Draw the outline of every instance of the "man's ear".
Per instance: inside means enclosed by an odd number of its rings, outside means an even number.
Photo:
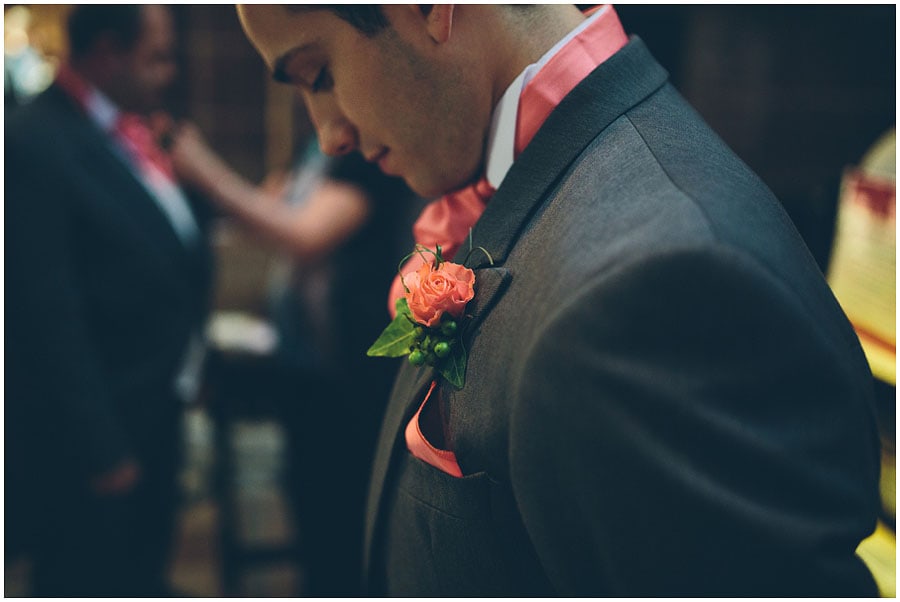
[[[455,5],[421,5],[421,9],[426,20],[426,24],[429,35],[436,43],[445,43],[450,39]]]

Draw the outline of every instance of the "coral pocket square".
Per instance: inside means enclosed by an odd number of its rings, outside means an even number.
[[[455,477],[462,477],[463,475],[452,451],[439,449],[430,443],[423,432],[422,424],[424,423],[423,417],[429,413],[433,413],[435,408],[429,407],[426,412],[426,407],[436,388],[436,381],[432,383],[419,409],[407,425],[405,432],[405,438],[408,450],[415,457],[445,473]],[[431,432],[426,427],[425,432]]]

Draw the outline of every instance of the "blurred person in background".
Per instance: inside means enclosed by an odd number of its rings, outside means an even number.
[[[162,107],[164,93],[176,75],[174,18],[168,8],[160,5],[94,5],[74,7],[69,20],[70,56],[51,87],[16,112],[5,124],[7,390],[6,395],[6,503],[7,549],[24,550],[32,559],[33,596],[164,596],[177,502],[176,474],[181,448],[180,418],[184,402],[194,397],[203,350],[198,334],[208,309],[212,267],[202,219],[184,193],[145,118]]]
[[[7,114],[12,110],[19,105],[18,97],[14,87],[11,82],[11,76],[5,64],[4,66],[4,110]]]
[[[474,291],[460,340],[469,357],[462,388],[428,368],[405,363],[394,386],[376,452],[366,523],[366,588],[373,595],[412,596],[875,596],[877,587],[855,548],[874,529],[878,506],[879,447],[872,401],[872,376],[854,332],[795,228],[771,192],[682,99],[640,38],[626,34],[613,7],[605,5],[585,14],[572,6],[465,5],[301,6],[239,5],[242,26],[276,78],[301,90],[324,150],[337,156],[357,150],[424,196],[445,195],[424,210],[416,240],[432,248],[471,245],[490,252],[452,258],[474,269]]]
[[[365,352],[381,331],[388,316],[383,303],[387,284],[396,272],[398,259],[413,245],[409,232],[417,199],[400,178],[387,177],[356,153],[337,158],[324,157],[314,139],[302,149],[294,168],[282,178],[282,184],[255,185],[243,178],[212,150],[195,126],[181,123],[173,135],[172,157],[179,176],[249,231],[286,254],[291,268],[283,285],[271,291],[271,317],[279,336],[276,374],[280,374],[282,423],[288,435],[289,471],[288,487],[299,532],[300,559],[306,574],[304,596],[359,596],[365,493],[376,437],[397,366],[367,357]]]

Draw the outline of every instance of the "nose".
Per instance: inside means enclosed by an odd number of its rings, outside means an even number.
[[[355,130],[345,119],[340,121],[328,121],[322,126],[316,126],[321,149],[324,153],[330,156],[339,156],[347,154],[354,150],[357,145],[357,138]]]
[[[310,95],[305,95],[306,104],[312,123],[316,130],[321,150],[326,154],[332,156],[338,156],[348,154],[358,147],[358,134],[356,129],[340,109],[333,98],[311,98]]]

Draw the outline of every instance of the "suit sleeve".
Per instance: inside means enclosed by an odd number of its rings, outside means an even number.
[[[691,251],[660,256],[584,285],[557,314],[529,351],[511,420],[510,454],[512,486],[526,527],[551,580],[564,595],[678,596],[699,595],[833,595],[876,590],[866,569],[853,554],[858,542],[872,531],[877,509],[878,445],[864,383],[845,348],[816,323],[789,289],[752,260],[734,254]]]
[[[85,316],[85,300],[81,292],[71,239],[77,234],[71,211],[72,203],[63,170],[50,160],[56,154],[52,148],[40,152],[31,141],[7,135],[5,160],[6,248],[6,310],[8,367],[7,378],[7,415],[26,422],[7,425],[22,432],[17,436],[34,438],[26,444],[38,454],[47,449],[64,449],[67,453],[56,461],[86,477],[110,469],[129,453],[127,441],[113,405],[106,375],[94,347]]]

